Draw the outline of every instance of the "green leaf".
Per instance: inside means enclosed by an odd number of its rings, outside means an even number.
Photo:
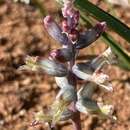
[[[109,28],[110,27],[112,29],[126,40],[130,43],[130,28],[123,23],[119,20],[106,12],[101,9],[92,3],[86,0],[76,0],[75,2],[75,6],[80,9],[80,11],[84,12],[88,12],[92,15],[98,20],[102,21],[106,21]]]

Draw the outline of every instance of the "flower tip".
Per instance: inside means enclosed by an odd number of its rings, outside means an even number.
[[[107,27],[107,23],[104,21],[102,22],[101,22],[96,25],[98,29],[102,32],[104,32],[105,31]]]
[[[52,21],[52,17],[49,15],[47,16],[43,19],[44,23],[45,24],[46,24]]]
[[[107,23],[104,21],[99,23],[103,26],[107,26]]]

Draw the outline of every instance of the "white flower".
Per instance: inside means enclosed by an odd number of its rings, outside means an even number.
[[[100,103],[96,103],[98,102],[92,100],[88,98],[89,99],[85,98],[87,99],[81,99],[76,102],[76,106],[77,110],[85,114],[91,114],[98,115],[102,118],[109,118],[115,120],[115,118],[113,115],[112,117],[113,107],[112,105],[104,105]]]
[[[76,65],[74,65],[72,69],[74,74],[78,77],[87,81],[90,81],[98,85],[100,85],[98,86],[108,91],[112,91],[113,90],[112,87],[111,83],[109,83],[109,76],[105,74],[101,73],[97,72],[99,73],[95,72],[93,72],[93,70],[87,67],[85,67],[85,62],[84,65],[85,68],[83,68],[83,63]]]
[[[108,91],[113,91],[112,85],[109,81],[109,76],[105,74],[101,73],[94,73],[92,77],[94,79],[92,81],[96,83],[96,84],[100,86],[104,89]]]
[[[92,68],[97,69],[99,69],[103,67],[103,65],[108,64],[112,64],[117,63],[116,57],[114,53],[112,51],[110,47],[108,48],[101,54],[99,56],[92,60],[91,64]]]
[[[55,77],[56,82],[59,87],[61,88],[59,92],[56,97],[56,99],[58,99],[62,97],[63,100],[69,102],[76,101],[76,92],[74,88],[75,87],[71,85],[68,81],[67,77]]]
[[[79,63],[73,66],[72,70],[74,74],[78,77],[87,81],[90,81],[98,85],[102,88],[108,91],[112,91],[113,90],[112,85],[109,81],[109,76],[99,71],[103,66],[104,64],[109,63],[113,63],[114,61],[115,56],[112,52],[110,48],[109,48],[99,56],[90,62],[83,63]]]
[[[76,102],[76,106],[77,110],[83,113],[88,114],[93,114],[98,115],[102,118],[109,118],[114,120],[116,119],[113,115],[112,117],[113,110],[113,106],[111,105],[103,105],[102,103],[98,103],[95,101],[94,101],[91,99],[93,92],[96,88],[95,84],[91,83],[87,83],[85,86],[81,87],[82,88],[78,91],[77,95],[78,101]]]

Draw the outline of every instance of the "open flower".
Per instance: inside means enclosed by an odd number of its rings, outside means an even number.
[[[87,81],[90,81],[98,85],[100,85],[98,86],[108,91],[112,91],[113,90],[112,85],[109,81],[109,76],[101,72],[100,70],[103,66],[103,65],[107,63],[111,63],[112,62],[114,57],[109,47],[108,49],[99,56],[90,62],[80,63],[77,64],[73,66],[72,70],[74,74],[78,77]]]
[[[86,99],[88,98],[84,99],[81,99],[76,102],[76,107],[78,110],[79,111],[85,114],[92,114],[100,116],[102,119],[109,118],[113,120],[116,120],[116,117],[114,116],[112,116],[113,108],[113,106],[109,105],[105,105],[98,103],[97,102],[90,99]]]
[[[28,70],[35,71],[39,70],[39,64],[37,63],[38,57],[36,56],[37,57],[27,56],[25,58],[25,65],[20,66],[19,69],[20,70]]]
[[[78,100],[76,103],[76,106],[77,110],[83,113],[88,114],[93,114],[98,115],[102,118],[110,118],[114,120],[116,119],[114,118],[116,117],[112,116],[113,110],[113,106],[111,105],[104,105],[101,103],[97,103],[97,102],[92,100],[91,97],[93,93],[96,88],[95,84],[91,83],[86,83],[78,92],[77,94]]]
[[[77,98],[76,93],[76,89],[75,91],[74,86],[71,85],[68,81],[67,77],[55,77],[56,82],[57,84],[60,88],[60,90],[57,96],[56,95],[56,99],[59,99],[60,98],[69,103],[76,101],[76,96]]]
[[[83,63],[73,66],[73,73],[78,77],[87,81],[90,81],[98,85],[100,85],[98,86],[108,91],[112,91],[113,90],[112,87],[111,82],[110,84],[108,75],[104,74],[100,72],[96,73],[98,72],[93,72],[93,70],[88,67],[83,64],[85,63]],[[82,67],[85,66],[85,68]],[[81,68],[83,69],[80,69]]]

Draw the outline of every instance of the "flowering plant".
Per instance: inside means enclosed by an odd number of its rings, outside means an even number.
[[[46,72],[46,73],[55,77],[56,84],[60,89],[59,93],[57,94],[56,99],[50,108],[47,114],[42,112],[38,112],[35,117],[35,121],[31,125],[35,125],[40,123],[47,122],[51,129],[61,120],[66,120],[71,119],[73,124],[74,130],[81,130],[79,111],[85,114],[92,114],[97,115],[104,119],[108,118],[114,120],[116,120],[115,116],[112,115],[113,109],[113,105],[105,105],[101,102],[97,102],[92,100],[92,96],[98,85],[102,89],[109,92],[113,91],[112,85],[109,81],[109,76],[103,73],[102,68],[107,64],[111,64],[115,63],[116,56],[113,53],[110,47],[97,57],[90,61],[76,63],[76,59],[79,54],[80,50],[90,45],[99,38],[106,28],[106,22],[102,22],[98,23],[93,27],[84,32],[79,32],[77,28],[79,21],[80,15],[79,11],[74,9],[73,4],[74,0],[64,0],[60,2],[64,3],[63,4],[62,12],[63,16],[63,20],[61,26],[50,16],[46,16],[43,21],[45,27],[47,31],[50,35],[54,39],[61,44],[61,48],[51,51],[48,58],[43,58],[38,56],[34,57],[28,56],[25,59],[25,64],[18,69],[22,70],[26,70],[39,71],[42,73]],[[87,82],[83,86],[82,85],[78,91],[76,88],[77,80],[84,80]]]

